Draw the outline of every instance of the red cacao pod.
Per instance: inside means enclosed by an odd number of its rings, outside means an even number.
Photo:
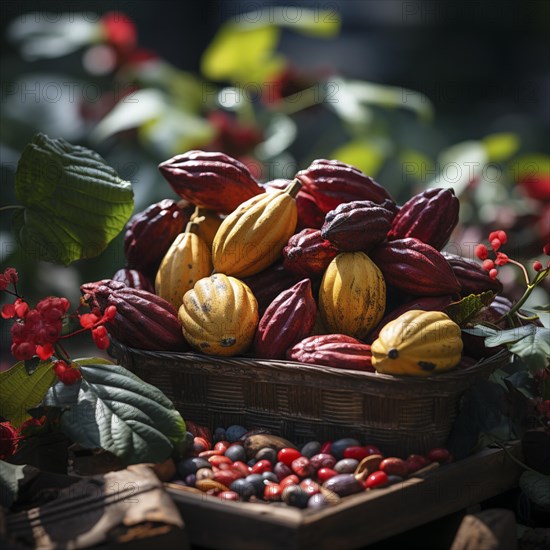
[[[137,270],[149,276],[155,274],[162,259],[175,238],[183,229],[185,225],[189,220],[177,203],[169,198],[151,205],[131,218],[124,236],[124,254],[126,258],[128,268]]]
[[[319,335],[307,337],[288,350],[287,355],[287,359],[305,363],[329,366],[337,368],[363,371],[374,372],[371,361],[371,352],[370,345],[365,344],[350,336],[339,334],[329,334],[327,335]]]
[[[112,290],[118,290],[126,287],[127,286],[124,282],[111,279],[104,279],[85,283],[80,286],[80,291],[82,295],[82,301],[91,307],[100,307],[100,306],[96,298],[96,292],[100,287],[105,286]]]
[[[307,228],[294,235],[290,238],[287,245],[283,250],[283,265],[286,270],[303,277],[310,277],[321,276],[331,261],[338,253],[338,249],[331,243],[327,240],[322,238],[320,230],[311,228]]]
[[[139,271],[134,269],[123,268],[116,271],[112,277],[113,281],[121,282],[130,287],[145,290],[154,293],[154,286],[149,278]]]
[[[445,252],[441,253],[450,265],[461,287],[460,295],[465,296],[472,294],[479,294],[488,291],[492,291],[498,294],[503,291],[503,284],[497,279],[492,279],[479,263],[468,258]]]
[[[386,199],[380,204],[370,201],[354,201],[341,204],[327,214],[321,230],[322,237],[330,241],[342,252],[347,251],[351,252],[358,251],[368,252],[375,245],[384,241],[391,226],[391,222],[395,215],[392,202]]]
[[[420,296],[408,301],[392,310],[387,314],[383,318],[380,322],[367,337],[367,342],[370,343],[374,342],[378,337],[380,330],[388,323],[392,321],[408,311],[412,310],[435,311],[443,311],[454,299],[449,295],[443,295],[441,296]]]
[[[441,253],[431,246],[415,238],[405,238],[385,242],[375,247],[370,254],[371,258],[381,270],[385,280],[393,286],[414,296],[436,296],[459,293],[461,287],[455,276],[451,267]]]
[[[159,165],[159,170],[175,192],[180,196],[197,206],[223,213],[229,213],[236,209],[240,204],[265,191],[254,178],[247,167],[239,161],[223,153],[193,150],[170,158]]]
[[[243,278],[242,281],[250,288],[258,303],[258,309],[260,318],[272,301],[282,292],[292,286],[302,278],[285,269],[282,262],[277,262],[261,272],[252,276]]]
[[[279,294],[268,307],[259,322],[254,341],[255,353],[257,357],[273,359],[284,359],[287,350],[303,338],[311,334],[316,319],[317,307],[311,291],[311,283],[309,279],[304,279],[288,289]]]
[[[451,188],[432,188],[424,191],[414,196],[403,205],[393,220],[391,228],[388,233],[388,239],[416,238],[440,251],[447,242],[459,219],[459,201]]]
[[[307,168],[297,173],[296,176],[302,183],[306,192],[313,196],[320,209],[326,213],[335,208],[342,203],[360,200],[369,200],[380,204],[386,199],[394,202],[388,191],[373,179],[367,176],[358,169],[348,164],[335,160],[317,159]]]
[[[127,287],[113,289],[106,285],[102,285],[95,289],[94,296],[102,310],[111,305],[116,306],[116,316],[105,325],[110,335],[122,344],[139,349],[154,350],[180,351],[190,349],[184,338],[176,310],[169,302],[154,294],[144,290]]]

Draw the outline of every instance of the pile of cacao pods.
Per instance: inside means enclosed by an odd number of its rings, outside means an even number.
[[[499,293],[503,287],[471,259],[442,251],[458,221],[460,203],[451,188],[432,188],[419,193],[398,206],[385,188],[353,166],[334,160],[316,160],[292,179],[258,183],[244,164],[222,153],[191,151],[161,163],[159,169],[181,201],[164,199],[131,218],[125,236],[124,249],[127,265],[109,279],[83,285],[84,296],[96,306],[116,305],[118,314],[107,326],[111,336],[124,345],[147,350],[191,350],[211,355],[282,359],[346,369],[425,376],[457,367],[466,353],[460,328],[443,310],[466,295],[488,292]],[[506,301],[496,301],[490,307],[507,308]]]

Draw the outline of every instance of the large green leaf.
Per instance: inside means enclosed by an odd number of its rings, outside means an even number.
[[[279,39],[280,29],[270,24],[244,26],[229,21],[223,25],[203,55],[201,63],[201,72],[209,80],[227,80],[238,83],[243,86],[253,82],[261,81],[273,74],[283,67],[285,61],[274,53]]]
[[[102,448],[115,454],[128,464],[142,462],[157,462],[166,459],[185,437],[185,423],[168,398],[157,388],[145,382],[121,366],[107,363],[83,364],[88,361],[81,361],[80,366],[83,378],[77,392],[51,392],[48,397],[48,405],[66,408],[61,418],[61,427],[70,439],[86,448]]]
[[[460,325],[468,322],[485,307],[491,303],[494,297],[494,293],[490,291],[479,294],[471,294],[456,302],[451,303],[445,310],[445,313],[456,323]]]
[[[96,153],[83,147],[72,145],[62,139],[52,139],[42,134],[37,134],[31,143],[24,149],[16,171],[15,188],[17,198],[25,207],[14,216],[13,227],[21,247],[28,253],[43,260],[68,264],[75,260],[97,256],[103,251],[111,240],[120,233],[133,211],[133,192],[130,183],[120,179],[114,170]]]
[[[19,426],[30,416],[27,411],[41,403],[46,393],[57,377],[52,368],[53,362],[49,361],[40,363],[30,376],[25,366],[25,362],[21,361],[8,370],[0,373],[0,416],[9,419],[15,426]]]

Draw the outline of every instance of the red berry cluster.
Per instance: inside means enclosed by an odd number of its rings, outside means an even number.
[[[483,269],[487,271],[490,277],[495,280],[498,275],[497,268],[511,262],[523,268],[522,265],[508,257],[509,256],[499,250],[508,240],[506,232],[502,230],[490,232],[489,237],[490,246],[495,256],[494,260],[489,258],[489,249],[483,244],[478,244],[475,249],[475,254],[482,262]],[[543,264],[538,260],[533,263],[533,269],[537,272],[541,272],[544,268]],[[543,247],[543,253],[550,256],[550,242]],[[546,266],[550,269],[550,260]]]
[[[54,345],[60,337],[63,323],[63,319],[70,305],[66,298],[48,297],[40,301],[34,309],[30,309],[27,303],[19,298],[12,304],[3,305],[1,314],[4,319],[14,318],[15,322],[11,328],[12,340],[11,351],[13,356],[18,360],[27,360],[36,355],[42,360],[48,360],[54,353]]]
[[[1,317],[5,319],[15,319],[10,331],[12,336],[11,352],[16,359],[21,361],[30,359],[36,356],[45,361],[51,358],[56,352],[66,360],[58,360],[54,366],[54,371],[59,379],[66,384],[73,384],[82,377],[76,364],[71,362],[59,341],[90,329],[94,341],[97,347],[102,350],[107,349],[110,343],[108,333],[104,324],[114,318],[116,314],[116,307],[111,305],[102,314],[98,307],[90,313],[78,315],[79,321],[82,328],[69,334],[62,335],[63,324],[70,306],[69,301],[63,297],[56,297],[52,296],[42,299],[33,310],[17,293],[16,286],[18,275],[15,269],[7,268],[0,276],[0,290],[17,297],[14,302],[3,305],[1,309]],[[13,292],[7,287],[13,285]]]

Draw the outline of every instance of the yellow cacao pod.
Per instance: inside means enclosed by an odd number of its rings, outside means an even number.
[[[212,247],[213,266],[217,272],[241,278],[250,276],[260,272],[280,258],[282,250],[294,232],[297,224],[297,210],[295,196],[302,184],[296,179],[286,189],[258,195],[246,201],[224,219],[215,236]]]
[[[195,224],[191,221],[187,226],[186,231],[177,236],[163,258],[160,265],[155,278],[155,293],[170,302],[177,310],[181,304],[183,296],[200,279],[210,275],[213,269],[210,250],[204,242],[195,232]]]
[[[245,352],[251,345],[259,320],[257,301],[248,286],[239,280],[221,273],[217,273],[199,280],[184,296],[182,303],[178,311],[178,316],[182,325],[182,332],[188,342],[196,349],[206,354],[211,355],[233,356]]]
[[[443,312],[437,311],[410,310],[387,324],[382,328],[378,337],[371,346],[372,356],[372,364],[378,372],[388,374],[420,376],[428,376],[434,373],[450,370],[459,364],[463,346],[460,327]]]
[[[339,254],[331,261],[324,274],[319,292],[319,308],[323,323],[329,331],[348,335],[361,340],[365,339],[368,334],[381,320],[384,313],[386,297],[386,285],[381,271],[364,252],[345,252]]]
[[[195,221],[197,224],[196,234],[203,240],[211,251],[213,241],[216,233],[220,226],[223,220],[218,213],[212,210],[202,209],[198,209],[191,217],[191,221]]]

